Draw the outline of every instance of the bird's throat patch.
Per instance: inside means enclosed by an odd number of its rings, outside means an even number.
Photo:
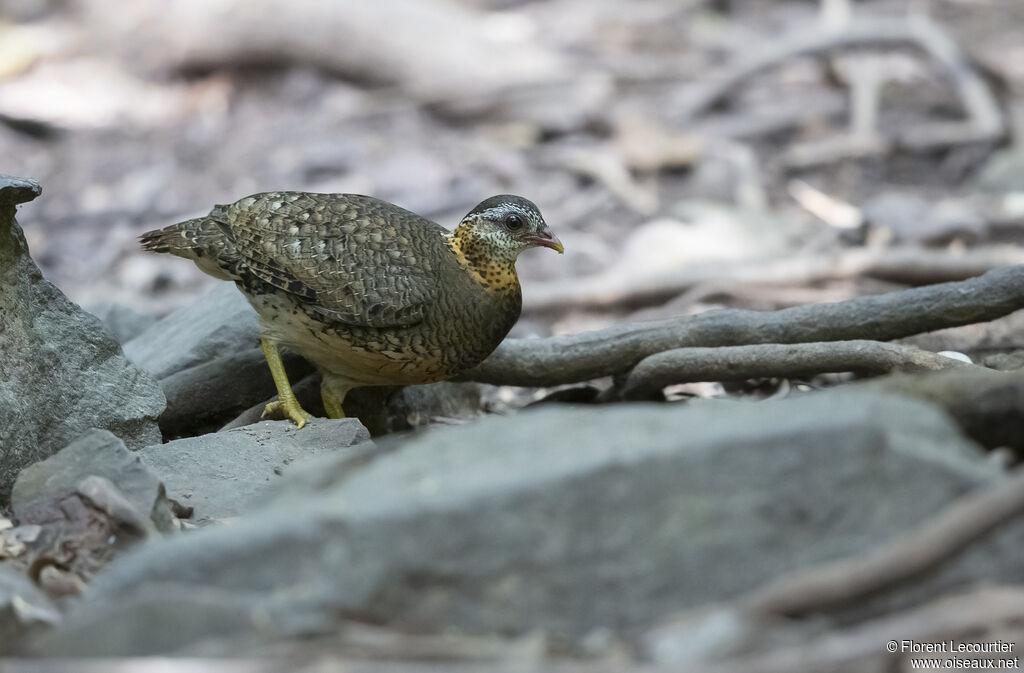
[[[449,237],[448,245],[459,261],[476,281],[490,291],[507,291],[519,288],[519,280],[515,269],[514,262],[496,258],[489,250],[486,242],[467,233],[460,227]]]

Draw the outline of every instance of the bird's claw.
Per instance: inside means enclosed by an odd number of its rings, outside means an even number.
[[[276,400],[267,404],[262,415],[263,419],[269,416],[276,417],[283,417],[288,419],[295,423],[298,429],[303,428],[307,421],[314,417],[304,410],[295,399],[288,402],[283,402],[280,400]]]

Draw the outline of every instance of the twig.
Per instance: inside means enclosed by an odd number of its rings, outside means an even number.
[[[834,136],[794,142],[782,155],[782,163],[791,168],[800,168],[835,162],[847,158],[859,158],[884,155],[891,151],[893,144],[878,128],[881,90],[887,80],[887,74],[875,57],[865,56],[840,60],[834,67],[847,86],[850,100],[849,123],[847,130]]]
[[[860,297],[836,303],[799,306],[772,312],[723,309],[692,316],[645,323],[625,324],[587,333],[538,339],[506,339],[486,361],[460,378],[501,385],[546,386],[584,381],[626,371],[651,354],[676,348],[702,346],[729,346],[771,343],[779,344],[868,338],[883,341],[948,327],[992,320],[1024,307],[1024,265],[997,269],[970,280],[909,289],[880,295]]]
[[[555,161],[569,170],[593,179],[601,183],[627,206],[641,214],[648,216],[657,210],[658,200],[656,185],[652,179],[640,180],[634,176],[616,152],[601,148],[566,148],[557,152],[558,156]]]
[[[961,498],[914,531],[895,540],[862,557],[843,560],[792,573],[775,581],[740,602],[755,615],[796,616],[835,608],[913,579],[954,558],[971,544],[1013,518],[1024,514],[1024,471],[1018,471],[1014,476],[994,486]]]
[[[920,49],[945,68],[960,95],[967,117],[966,122],[940,123],[907,130],[897,141],[910,148],[1000,138],[1005,131],[1002,116],[997,102],[984,80],[971,66],[969,61],[953,40],[926,16],[897,22],[890,19],[861,17],[850,22],[840,30],[808,30],[805,26],[773,41],[760,50],[744,50],[745,57],[717,74],[711,74],[705,81],[684,92],[679,111],[682,121],[689,121],[721,99],[739,84],[758,73],[793,57],[855,47],[882,46],[912,46]]]
[[[768,135],[780,134],[805,125],[808,119],[826,119],[839,117],[847,112],[847,97],[833,90],[810,91],[802,92],[799,98],[769,101],[752,109],[734,110],[696,120],[687,126],[691,133],[702,138],[731,138],[737,140],[749,140]]]
[[[895,371],[903,372],[934,371],[971,365],[911,346],[862,340],[823,343],[765,344],[712,348],[706,347],[682,348],[665,351],[647,357],[634,367],[623,388],[623,396],[629,399],[642,399],[668,385],[701,381],[720,381],[764,377],[795,378],[829,372],[854,372],[866,374],[880,374]]]
[[[788,182],[787,191],[802,207],[831,226],[841,229],[855,229],[860,227],[865,220],[862,211],[851,204],[829,195],[815,188],[803,180],[795,179]]]
[[[609,309],[621,306],[638,307],[670,299],[697,285],[715,281],[731,281],[740,284],[806,284],[821,281],[866,276],[912,285],[967,279],[1005,265],[1024,263],[1024,251],[1016,246],[993,246],[956,252],[915,248],[853,249],[831,254],[819,253],[785,257],[761,262],[744,261],[695,266],[668,273],[653,275],[617,270],[568,284],[564,282],[528,285],[524,289],[524,310],[537,312],[571,309]]]
[[[893,144],[880,135],[859,135],[846,132],[837,135],[794,143],[781,155],[781,162],[789,169],[800,169],[836,163],[845,159],[862,159],[888,155],[893,149]]]
[[[820,635],[808,642],[806,636],[795,640],[787,622],[773,623],[755,622],[752,626],[762,642],[771,642],[776,629],[791,638],[780,638],[781,642],[794,641],[793,645],[782,645],[769,650],[743,654],[720,663],[684,661],[673,647],[673,638],[690,634],[695,630],[694,618],[683,615],[670,620],[645,635],[648,654],[663,665],[642,670],[652,673],[670,670],[685,673],[696,671],[703,673],[889,673],[904,669],[906,654],[891,654],[884,649],[888,641],[944,642],[949,640],[975,642],[993,638],[998,633],[1005,639],[1005,629],[1020,624],[1024,617],[1024,586],[1005,585],[981,587],[959,595],[943,597],[918,607]]]
[[[956,87],[967,114],[967,120],[963,122],[943,122],[910,126],[902,132],[898,142],[903,146],[913,148],[927,148],[933,146],[1000,139],[1005,133],[1003,116],[998,103],[984,78],[975,69],[967,56],[950,36],[925,14],[919,14],[908,19],[908,28],[915,43],[933,59],[943,66]]]

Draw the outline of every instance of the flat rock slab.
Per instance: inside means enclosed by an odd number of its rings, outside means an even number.
[[[163,479],[170,496],[182,504],[194,508],[193,518],[198,521],[214,518],[235,517],[249,510],[277,481],[286,468],[295,461],[325,454],[333,454],[369,440],[369,432],[355,419],[334,420],[315,418],[299,431],[291,421],[266,421],[224,432],[177,440],[164,444],[149,446],[139,452],[145,464]]]
[[[31,259],[24,236],[14,217],[17,204],[33,200],[41,191],[38,184],[28,179],[0,175],[0,502],[6,500],[18,470],[58,451],[91,427],[107,429],[122,439],[129,448],[138,448],[161,440],[156,419],[164,407],[164,395],[155,381],[125,358],[120,347],[97,319],[67,299],[55,286],[44,280],[38,268]]]
[[[21,523],[46,523],[49,518],[40,513],[48,509],[40,503],[57,502],[78,489],[83,479],[94,476],[109,480],[143,519],[151,519],[159,529],[170,529],[170,511],[160,479],[142,463],[138,453],[129,451],[121,440],[107,430],[92,430],[49,458],[27,467],[19,474],[12,491],[11,506],[15,516]]]
[[[246,607],[234,627],[239,638],[332,631],[341,613],[437,631],[453,626],[473,633],[523,633],[537,629],[576,639],[598,627],[620,631],[653,622],[674,611],[736,596],[784,572],[857,553],[907,531],[963,493],[998,478],[1000,474],[936,407],[897,396],[846,391],[764,403],[638,404],[583,408],[550,407],[417,435],[341,469],[331,469],[330,458],[318,458],[319,483],[311,483],[308,471],[286,483],[274,502],[227,525],[143,546],[99,575],[74,617],[38,646],[49,654],[80,655],[101,652],[103,623],[108,619],[131,631],[116,638],[132,642],[132,653],[171,652],[193,642],[184,624],[178,641],[168,641],[169,624],[147,624],[147,611],[170,595],[224,594]],[[930,594],[979,576],[995,582],[1024,580],[1024,560],[1010,551],[1024,544],[1024,527],[1016,524],[984,540],[942,572],[926,577],[914,587]],[[139,605],[141,589],[156,591],[150,605]],[[884,597],[894,605],[901,601],[899,593]],[[219,623],[222,636],[233,627]]]
[[[259,321],[256,313],[232,283],[220,283],[191,304],[171,313],[155,323],[125,344],[124,349],[128,358],[160,380],[191,367],[211,361],[223,356],[259,346]]]

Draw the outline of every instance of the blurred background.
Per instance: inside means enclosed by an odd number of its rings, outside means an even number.
[[[0,6],[0,153],[3,172],[39,178],[45,194],[20,216],[34,257],[48,278],[86,308],[116,303],[145,315],[164,315],[215,282],[181,259],[141,254],[135,239],[141,232],[202,213],[253,192],[282,189],[364,193],[388,200],[452,227],[473,204],[494,193],[517,192],[537,202],[566,247],[566,257],[529,253],[520,260],[527,312],[515,334],[575,331],[619,319],[700,310],[714,303],[770,309],[970,275],[1017,258],[1024,217],[1024,155],[1015,144],[1024,113],[1024,4],[1017,0],[731,0],[334,0],[155,0],[113,4],[99,0],[5,0]]]
[[[566,255],[528,251],[519,261],[525,311],[512,336],[567,333],[725,306],[769,310],[960,279],[1024,260],[1024,0],[0,0],[0,172],[35,177],[44,194],[18,213],[34,259],[69,297],[100,317],[130,347],[132,336],[217,283],[187,260],[142,253],[136,237],[260,190],[355,192],[383,198],[451,227],[477,203],[494,193],[518,193],[538,203]],[[910,670],[882,650],[887,638],[1001,637],[1017,646],[1022,640],[1021,525],[993,542],[977,540],[1012,515],[1010,495],[946,507],[1014,459],[1004,450],[984,465],[939,407],[861,388],[860,397],[808,397],[784,408],[551,405],[535,412],[541,423],[492,418],[451,431],[400,436],[402,451],[354,453],[298,474],[271,516],[255,512],[254,494],[274,483],[292,447],[256,434],[201,434],[232,419],[255,419],[274,390],[244,314],[216,315],[219,322],[193,341],[168,328],[165,340],[136,339],[128,357],[152,371],[171,403],[160,422],[165,437],[202,436],[141,450],[153,472],[140,519],[170,493],[180,504],[168,526],[216,525],[132,557],[66,631],[69,651],[308,654],[311,649],[416,660],[540,660],[549,656],[602,658],[609,672],[638,653],[623,640],[643,628],[645,659],[700,662],[728,653],[752,654],[730,671]],[[739,612],[702,611],[793,569],[850,556],[892,539],[919,561],[922,537],[941,550],[922,562],[892,561],[877,596],[839,615],[761,607],[771,618],[751,626]],[[69,602],[113,554],[109,529],[63,527],[66,491],[53,490],[53,537],[0,517],[0,566]],[[598,402],[611,385],[550,390],[444,383],[365,399],[362,416],[376,436],[541,401]],[[995,370],[1024,368],[1024,314],[902,339],[930,351],[955,351]],[[787,395],[788,379],[682,384],[664,389],[668,398]],[[977,396],[986,423],[1018,418],[1019,396]],[[80,396],[30,404],[43,433]],[[326,632],[337,640],[248,640],[271,632],[274,618],[288,633]],[[957,537],[911,527],[932,511],[956,523]],[[437,627],[436,640],[402,633],[403,620]],[[707,621],[659,622],[674,609],[695,609]],[[978,591],[960,598],[921,603],[968,582]],[[222,346],[249,328],[250,352]],[[831,374],[792,387],[848,381],[848,374]],[[473,625],[482,638],[461,638],[457,624]],[[461,451],[493,442],[509,451]]]

